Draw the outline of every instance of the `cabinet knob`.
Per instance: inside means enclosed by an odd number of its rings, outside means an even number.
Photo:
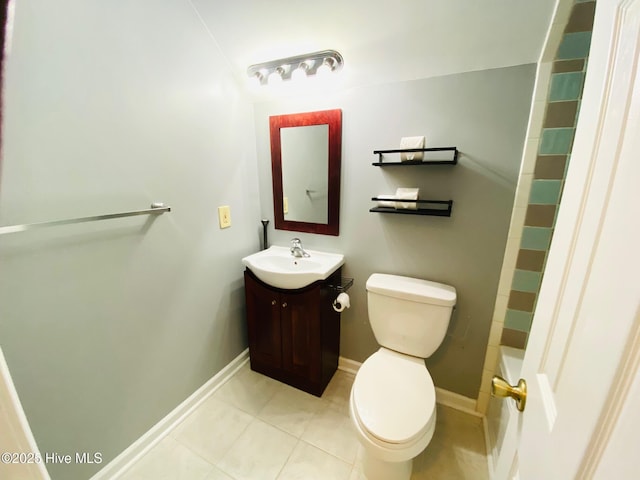
[[[276,303],[276,300],[272,300],[271,305],[276,305],[277,301]]]
[[[283,302],[282,307],[285,308],[287,307],[287,302]]]

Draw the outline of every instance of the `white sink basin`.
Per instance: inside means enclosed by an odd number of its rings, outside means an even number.
[[[263,282],[274,287],[285,289],[296,289],[304,287],[318,280],[325,280],[344,263],[344,256],[340,254],[327,253],[310,250],[306,250],[310,257],[295,257],[291,255],[290,249],[286,247],[273,246],[267,249],[243,258],[241,262]]]

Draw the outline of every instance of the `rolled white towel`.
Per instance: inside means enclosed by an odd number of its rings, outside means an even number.
[[[396,191],[395,198],[401,200],[418,200],[419,188],[398,188]],[[396,202],[396,209],[408,209],[417,210],[417,203],[411,202]]]
[[[416,136],[414,137],[402,137],[400,144],[400,149],[409,149],[424,148],[425,142],[425,136]],[[400,161],[414,161],[423,160],[424,157],[423,152],[401,152]]]
[[[396,203],[395,201],[386,201],[389,200],[395,200],[395,195],[383,194],[381,194],[376,197],[380,200],[376,203],[378,207],[397,208]]]

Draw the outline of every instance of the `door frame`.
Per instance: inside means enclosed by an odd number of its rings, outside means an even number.
[[[628,183],[637,177],[638,166],[632,162],[640,148],[637,139],[640,81],[640,0],[620,0],[616,3],[598,4],[590,57],[591,67],[587,75],[570,167],[545,274],[523,367],[523,375],[532,385],[529,394],[532,401],[545,398],[544,388],[537,388],[539,365],[545,366],[552,385],[546,393],[555,394],[564,367],[563,392],[558,419],[552,439],[561,444],[562,448],[538,441],[545,436],[529,437],[523,443],[518,436],[523,425],[523,436],[536,429],[545,431],[545,422],[526,412],[516,420],[518,449],[524,444],[524,452],[536,450],[535,464],[559,467],[556,471],[563,478],[619,478],[633,456],[633,443],[637,445],[640,426],[640,414],[633,407],[640,399],[640,299],[638,283],[626,288],[639,259],[635,248],[629,250],[629,259],[621,263],[622,246],[636,241],[640,236],[637,212],[638,193]],[[519,478],[518,453],[513,444],[502,452],[496,478]],[[600,311],[604,306],[612,318],[600,315],[607,323],[594,323],[594,319],[579,313],[584,305],[598,307],[588,311]],[[584,393],[575,410],[567,411],[567,391]],[[629,210],[615,209],[616,195],[624,192]],[[568,385],[567,372],[580,374],[572,377],[577,384]],[[608,268],[617,262],[621,268],[617,273]],[[612,308],[624,300],[625,308]],[[616,350],[605,348],[609,342]],[[571,321],[559,322],[563,316]],[[572,436],[562,432],[578,432]]]
[[[3,456],[7,453],[13,454],[22,453],[26,454],[24,463],[20,458],[9,458],[10,464],[5,461],[4,456],[0,465],[0,478],[10,478],[19,473],[20,478],[38,480],[50,480],[45,464],[45,460],[41,455],[31,430],[14,385],[1,346],[0,348],[0,431],[2,431],[2,450]],[[1,473],[6,471],[6,476]]]

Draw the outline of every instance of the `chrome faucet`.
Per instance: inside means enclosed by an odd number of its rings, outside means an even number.
[[[310,257],[310,254],[309,254],[303,249],[301,241],[299,238],[293,238],[291,241],[291,249],[290,249],[292,256],[297,257],[306,257],[306,258]]]

